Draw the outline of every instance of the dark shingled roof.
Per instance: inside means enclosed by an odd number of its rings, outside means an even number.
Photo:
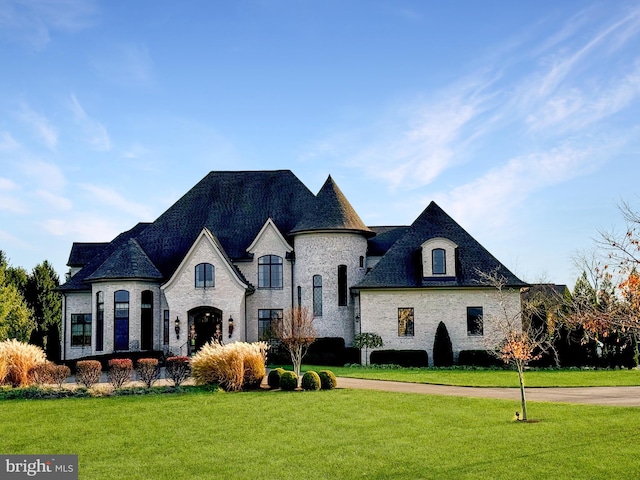
[[[306,212],[302,219],[298,222],[290,233],[294,234],[313,231],[326,231],[345,230],[359,232],[363,233],[368,236],[376,235],[362,221],[339,188],[330,175],[317,195],[312,209]]]
[[[92,274],[87,276],[84,280],[91,281],[105,279],[130,278],[159,280],[162,279],[162,275],[153,264],[135,239],[129,239],[126,243],[112,253]]]
[[[82,290],[86,290],[90,289],[90,285],[84,280],[94,272],[115,252],[124,245],[131,239],[134,238],[146,229],[151,224],[145,223],[138,223],[135,227],[128,231],[122,233],[118,236],[101,250],[89,261],[85,264],[83,268],[72,277],[64,284],[57,289],[61,291]]]
[[[374,267],[355,288],[382,288],[435,287],[449,286],[456,287],[476,287],[486,284],[477,272],[496,272],[504,277],[508,286],[519,287],[527,286],[505,267],[436,204],[432,202],[392,246]],[[422,278],[421,246],[426,240],[438,237],[447,238],[458,245],[456,258],[457,270],[455,277],[434,280]]]
[[[246,250],[269,217],[284,235],[291,231],[314,202],[316,198],[301,181],[289,170],[274,171],[239,171],[211,172],[198,183],[151,224],[144,224],[120,235],[110,243],[63,286],[61,290],[86,290],[88,286],[84,279],[92,280],[96,278],[128,278],[132,271],[121,262],[131,253],[131,246],[126,244],[130,238],[135,239],[140,249],[165,281],[170,278],[204,227],[209,229],[220,243],[225,254],[233,260],[248,258]],[[95,273],[112,255],[116,255],[100,271]],[[149,264],[143,270],[150,274]]]
[[[92,243],[74,242],[71,250],[67,264],[70,267],[82,267],[98,254],[102,249],[108,245],[108,243]]]
[[[377,235],[374,237],[369,239],[367,253],[370,256],[381,256],[385,254],[393,244],[403,236],[410,228],[409,226],[371,226],[370,229]]]

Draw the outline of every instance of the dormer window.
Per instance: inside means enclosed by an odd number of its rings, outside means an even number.
[[[446,274],[446,251],[441,248],[437,248],[432,250],[432,275],[442,275]]]
[[[422,266],[423,278],[427,279],[440,279],[453,280],[456,276],[457,267],[456,264],[456,250],[458,246],[448,238],[437,237],[426,240],[421,246],[422,250]]]

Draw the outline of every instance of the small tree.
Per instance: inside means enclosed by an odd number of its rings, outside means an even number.
[[[452,344],[446,325],[441,320],[437,327],[434,340],[433,353],[433,363],[435,367],[449,367],[453,365],[453,351]]]
[[[313,318],[306,307],[295,307],[285,311],[282,318],[274,320],[272,325],[274,334],[283,347],[289,352],[296,377],[300,378],[300,370],[303,358],[311,344],[315,341],[317,334],[313,324]]]
[[[486,337],[487,349],[505,363],[513,366],[517,370],[521,397],[522,421],[528,420],[524,374],[524,370],[530,362],[540,358],[542,354],[548,350],[550,344],[548,335],[541,329],[534,328],[530,315],[530,311],[525,304],[520,304],[520,309],[515,305],[513,299],[516,292],[520,301],[520,291],[509,288],[504,277],[497,272],[486,273],[480,272],[485,284],[495,287],[495,299],[499,307],[499,314],[493,319],[495,327]]]
[[[368,365],[368,348],[378,348],[383,347],[383,342],[382,338],[378,335],[374,333],[360,333],[355,335],[353,344],[355,348],[361,349],[365,347],[365,366]]]

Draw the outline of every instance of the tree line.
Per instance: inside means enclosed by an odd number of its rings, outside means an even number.
[[[55,362],[60,361],[60,346],[62,315],[61,295],[56,291],[60,284],[58,276],[51,264],[46,260],[39,264],[29,273],[24,268],[11,266],[4,251],[0,250],[0,341],[15,339],[42,347],[46,353],[48,359]]]

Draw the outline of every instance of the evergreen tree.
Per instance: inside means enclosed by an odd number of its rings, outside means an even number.
[[[435,367],[449,367],[453,365],[453,354],[452,343],[445,324],[441,321],[438,325],[435,335],[433,350],[433,363]]]
[[[0,251],[0,341],[14,338],[23,342],[27,342],[34,327],[34,323],[31,319],[31,313],[22,295],[19,290],[14,284],[7,282],[6,276],[7,264],[6,258],[4,252]]]
[[[59,285],[59,277],[49,262],[45,261],[35,267],[27,282],[27,302],[33,313],[33,318],[36,325],[31,335],[30,343],[41,346],[45,349],[48,359],[56,361],[60,356],[60,348],[59,344],[61,324],[61,302],[60,295],[56,290]]]

